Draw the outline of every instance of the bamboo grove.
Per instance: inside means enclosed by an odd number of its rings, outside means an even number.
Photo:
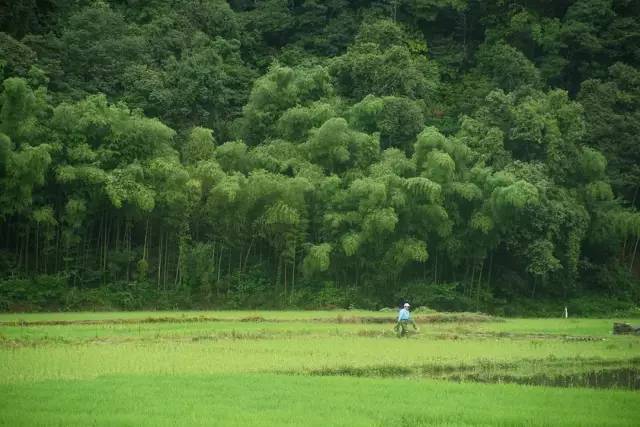
[[[3,14],[0,40],[0,307],[19,310],[29,291],[41,295],[33,306],[64,306],[60,294],[108,289],[125,299],[142,289],[171,306],[384,306],[406,297],[425,304],[451,308],[491,310],[514,299],[568,299],[594,295],[639,302],[638,280],[640,127],[639,12],[635,2],[596,0],[529,2],[450,0],[408,1],[199,1],[164,2],[18,1]]]

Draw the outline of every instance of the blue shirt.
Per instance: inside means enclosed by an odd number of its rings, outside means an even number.
[[[399,314],[398,321],[405,320],[409,320],[410,318],[410,312],[405,308],[404,308],[400,310]]]

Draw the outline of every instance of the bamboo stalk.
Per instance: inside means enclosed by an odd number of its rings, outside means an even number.
[[[160,231],[159,236],[158,254],[157,269],[157,288],[159,291],[160,287],[161,274],[162,268],[161,270],[162,264],[162,243],[163,235]]]
[[[30,225],[27,225],[27,233],[25,241],[25,273],[28,274],[28,270],[29,250],[30,230]]]
[[[35,273],[38,274],[39,270],[39,233],[40,223],[36,222],[35,243]]]
[[[147,216],[145,227],[144,243],[143,248],[143,260],[146,260],[147,254],[147,244],[149,233],[149,220]]]
[[[245,256],[244,263],[244,270],[246,271],[248,259],[253,245],[254,243],[254,237],[252,237],[251,241]],[[241,270],[242,272],[242,268],[241,266]]]
[[[216,293],[219,298],[219,286],[221,271],[221,265],[224,247],[221,241],[220,247],[217,270],[216,289]]]
[[[632,272],[638,247],[638,246],[640,239],[640,234],[636,239],[633,252],[632,255],[631,263],[630,264],[630,272]]]
[[[283,257],[284,271],[284,297],[283,301],[284,301],[286,305],[287,295],[287,290],[288,292],[287,285],[287,268],[286,257]]]
[[[293,259],[292,270],[292,288],[290,302],[291,304],[293,298],[295,294],[295,277],[296,257],[296,241],[294,241]]]
[[[168,237],[167,233],[164,233],[164,237],[163,241],[164,241],[161,255],[162,259],[161,278],[161,283],[163,291],[167,290],[166,289],[166,273],[167,259],[166,255],[168,243]]]

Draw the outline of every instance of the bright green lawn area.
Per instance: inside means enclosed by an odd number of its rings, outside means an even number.
[[[121,425],[144,426],[186,425],[262,426],[279,425],[302,426],[413,426],[441,425],[460,426],[472,425],[530,426],[631,426],[640,423],[640,393],[583,389],[561,389],[507,385],[462,384],[433,381],[418,381],[402,379],[379,379],[240,374],[236,375],[160,376],[117,376],[101,377],[93,380],[49,381],[0,387],[0,424],[15,426],[54,425]]]

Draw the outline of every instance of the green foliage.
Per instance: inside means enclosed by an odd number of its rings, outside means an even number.
[[[274,298],[270,291],[270,284],[265,278],[262,272],[258,271],[252,271],[247,273],[238,275],[232,277],[230,285],[227,291],[227,297],[225,301],[225,306],[232,309],[267,307],[273,306]]]
[[[544,277],[550,272],[559,269],[561,266],[560,261],[554,257],[553,252],[554,247],[551,242],[544,240],[538,240],[531,244],[528,251],[529,255],[529,262],[527,268],[528,272],[535,276]]]
[[[396,299],[401,300],[411,301],[413,306],[424,306],[442,311],[473,311],[476,307],[476,300],[462,293],[462,288],[459,283],[435,283],[413,282],[403,286],[396,294]]]
[[[428,201],[436,201],[440,194],[441,190],[441,186],[427,178],[421,177],[413,177],[405,180],[405,184],[408,191],[417,198],[422,198]]]
[[[525,86],[530,86],[535,87],[540,86],[540,78],[539,71],[532,62],[528,60],[524,54],[517,49],[503,42],[499,42],[495,44],[480,46],[476,55],[478,70],[481,74],[487,76],[496,87],[506,91],[510,91]]]
[[[36,55],[34,51],[24,44],[20,42],[4,32],[0,32],[0,47],[1,69],[5,76],[15,76],[26,77],[36,59]],[[0,74],[1,79],[3,74]]]
[[[394,268],[403,267],[410,262],[419,262],[424,263],[428,258],[427,248],[425,242],[414,239],[404,239],[394,243],[393,247],[390,253],[390,260]]]
[[[640,160],[640,152],[638,148],[639,131],[638,126],[638,110],[640,106],[640,73],[638,69],[622,63],[617,63],[609,68],[607,77],[586,80],[582,84],[578,99],[584,105],[587,127],[587,138],[591,145],[597,148],[606,156],[608,163],[608,170],[611,180],[618,192],[637,208],[640,200],[637,196],[637,190],[640,186],[640,171],[638,167]]]
[[[369,24],[364,23],[354,45],[349,48],[346,54],[336,58],[331,63],[331,73],[335,76],[336,88],[342,95],[355,100],[361,99],[370,94],[381,96],[403,96],[413,99],[428,98],[432,96],[438,85],[437,67],[421,55],[414,53],[398,38],[402,37],[399,28],[394,28],[397,24],[383,21],[376,24],[391,33],[395,33],[396,37],[385,38],[376,30],[368,30]]]
[[[303,142],[307,137],[311,128],[317,128],[336,115],[333,107],[329,104],[322,102],[316,102],[307,107],[296,106],[286,110],[278,120],[277,125],[278,134],[283,138],[289,141],[296,142]]]
[[[188,164],[209,160],[214,156],[215,147],[215,139],[212,130],[200,127],[196,127],[191,130],[182,150],[182,157],[184,162]]]
[[[330,255],[333,249],[331,245],[327,243],[322,243],[324,244],[315,245],[310,248],[306,257],[304,258],[303,267],[306,274],[311,275],[317,272],[326,272],[330,265]]]
[[[321,127],[314,131],[305,147],[311,161],[324,167],[329,174],[343,170],[347,165],[358,166],[366,166],[375,158],[379,150],[379,142],[376,136],[371,136],[350,129],[346,120],[342,118],[333,118],[326,121]]]
[[[358,233],[349,233],[343,237],[342,242],[341,240],[343,250],[347,256],[353,256],[357,252],[359,248],[361,243],[361,239]]]
[[[251,145],[256,145],[275,133],[276,122],[285,111],[299,104],[306,105],[331,95],[333,90],[328,73],[323,67],[316,67],[308,69],[302,68],[295,69],[275,65],[270,68],[268,73],[255,81],[247,103],[243,108],[243,116],[238,123],[239,135]]]
[[[345,306],[345,294],[367,308],[385,304],[404,283],[432,282],[421,295],[429,303],[429,291],[454,308],[493,307],[508,298],[571,299],[594,293],[636,302],[639,296],[640,116],[639,7],[637,2],[594,0],[513,4],[456,0],[400,1],[222,1],[125,2],[105,0],[86,2],[17,2],[0,15],[0,122],[0,281],[63,276],[67,287],[51,297],[69,294],[74,306],[117,307],[116,294],[126,307],[169,306],[174,302],[191,306],[303,306],[303,299],[327,306]],[[29,307],[46,306],[45,297],[36,297]]]
[[[350,115],[353,126],[362,131],[370,133],[376,132],[380,133],[382,148],[397,147],[409,152],[416,136],[422,130],[424,121],[423,104],[404,97],[387,96],[380,98],[369,95],[351,108]]]

